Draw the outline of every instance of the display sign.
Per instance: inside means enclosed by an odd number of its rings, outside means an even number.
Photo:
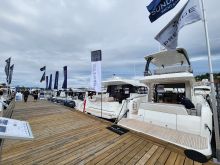
[[[91,61],[94,62],[98,61],[102,61],[102,55],[101,50],[95,50],[97,51],[92,51],[91,54]]]
[[[102,58],[101,54],[101,50],[96,50],[98,51],[92,51],[91,54],[91,65],[92,63],[91,72],[90,85],[93,91],[94,89],[97,92],[101,92],[101,62]]]
[[[17,120],[1,117],[0,118],[0,138],[5,139],[17,139],[30,140],[34,138],[32,133],[31,128],[28,122],[24,121]]]

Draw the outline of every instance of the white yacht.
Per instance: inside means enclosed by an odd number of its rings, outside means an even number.
[[[147,98],[147,86],[140,82],[136,80],[132,80],[124,79],[117,77],[112,77],[114,78],[101,82],[105,89],[106,87],[106,92],[102,92],[102,94],[97,94],[92,96],[92,98],[88,97],[87,95],[86,102],[86,106],[85,111],[90,114],[100,117],[108,119],[116,119],[118,116],[120,112],[121,116],[127,110],[125,105],[126,99],[136,98],[136,97],[141,99],[139,100],[146,100]]]
[[[83,112],[84,104],[84,100],[86,92],[86,90],[84,89],[73,89],[73,100],[75,103],[75,109],[79,110],[79,111]]]
[[[140,80],[140,82],[144,83],[149,87],[148,98],[145,102],[141,102],[138,98],[127,100],[129,103],[127,107],[129,111],[126,118],[120,118],[118,124],[124,127],[143,133],[168,142],[182,147],[188,149],[197,151],[207,156],[212,154],[211,148],[212,126],[212,112],[206,100],[200,95],[195,95],[193,90],[194,78],[188,56],[184,49],[178,49],[174,51],[167,51],[161,52],[145,57],[146,60],[145,77]],[[140,105],[136,103],[140,102]]]

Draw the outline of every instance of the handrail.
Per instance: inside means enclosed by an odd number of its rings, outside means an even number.
[[[115,124],[117,124],[119,120],[118,120],[120,116],[122,110],[124,106],[125,102],[127,102],[127,98],[123,103],[123,104],[117,118],[116,119],[114,123]],[[124,115],[123,113],[123,115],[122,118]]]
[[[5,110],[3,110],[3,117],[11,118],[13,111],[13,110],[15,106],[15,99],[12,99]]]
[[[127,102],[137,98],[144,97],[146,97],[142,95],[140,96],[136,96],[131,98],[127,98],[124,102],[118,115],[118,116],[115,121],[114,124],[117,124],[125,115],[126,114],[129,112],[129,109],[125,111],[125,112],[122,116],[120,120],[119,119],[121,112],[126,101],[127,104]]]

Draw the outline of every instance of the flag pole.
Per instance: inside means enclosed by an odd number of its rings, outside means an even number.
[[[101,119],[102,117],[102,90],[101,92]]]
[[[213,111],[214,127],[215,132],[216,150],[216,157],[220,162],[220,146],[219,129],[218,114],[216,105],[215,90],[214,82],[213,71],[211,57],[211,53],[209,39],[208,28],[206,18],[206,14],[204,6],[204,0],[201,0],[202,6],[203,17],[204,27],[206,38],[206,42],[208,54],[209,69],[210,73],[211,92],[212,106]]]

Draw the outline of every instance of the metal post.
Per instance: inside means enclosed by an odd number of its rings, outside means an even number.
[[[102,90],[101,92],[101,119],[102,117]]]
[[[220,144],[219,131],[219,127],[218,116],[216,100],[215,95],[215,90],[213,74],[212,63],[211,59],[211,55],[209,39],[208,28],[206,20],[206,15],[204,7],[204,0],[201,0],[202,3],[203,19],[206,38],[206,41],[208,53],[208,58],[210,74],[211,91],[211,96],[213,112],[214,126],[215,133],[216,147],[216,157],[220,162]]]

